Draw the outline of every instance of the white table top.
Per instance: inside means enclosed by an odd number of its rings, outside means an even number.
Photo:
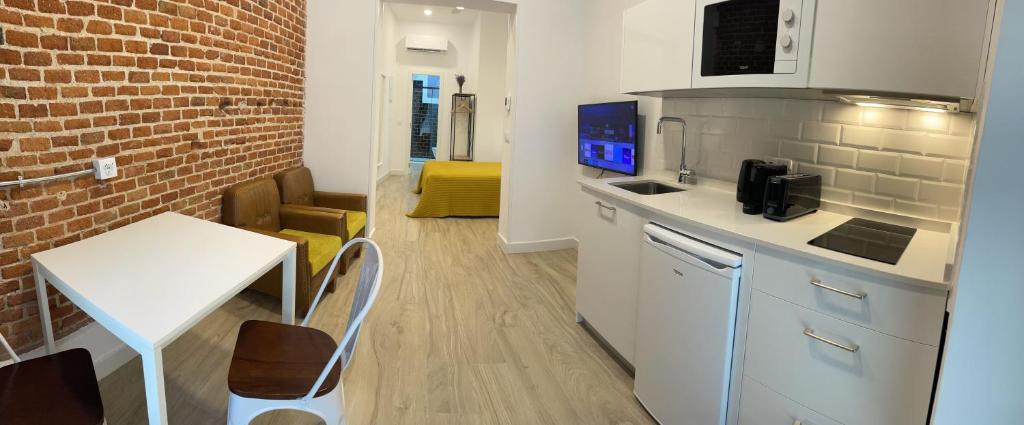
[[[742,239],[804,257],[827,261],[843,267],[881,274],[889,278],[929,287],[947,289],[946,268],[950,241],[949,234],[919,229],[898,264],[891,265],[809,245],[808,241],[847,221],[853,217],[826,211],[822,211],[787,222],[777,222],[742,213],[740,204],[735,201],[735,190],[723,190],[709,185],[687,186],[687,191],[651,196],[640,195],[609,185],[617,182],[648,179],[631,177],[604,179],[579,178],[578,182],[582,187],[599,192],[641,208],[684,223]]]
[[[79,307],[136,350],[165,346],[193,325],[283,260],[296,244],[292,242],[170,212],[71,244],[32,255],[33,262],[42,269],[48,281]]]

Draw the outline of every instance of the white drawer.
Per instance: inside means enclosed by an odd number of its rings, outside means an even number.
[[[744,376],[740,402],[739,425],[841,425],[841,424],[817,413],[777,393],[758,382]]]
[[[840,271],[823,263],[801,262],[790,261],[765,252],[758,252],[755,256],[753,286],[765,292],[819,312],[891,335],[934,346],[939,345],[947,297],[947,290],[921,287],[886,281],[847,271]],[[864,296],[859,298],[850,295]]]
[[[750,320],[744,373],[794,401],[847,425],[908,425],[925,424],[937,360],[937,348],[883,334],[818,313],[754,289],[752,293]],[[805,331],[855,350],[850,351],[807,336]]]

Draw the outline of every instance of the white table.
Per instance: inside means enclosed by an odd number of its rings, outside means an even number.
[[[162,358],[162,349],[210,313],[279,263],[283,263],[282,317],[283,323],[294,324],[296,244],[292,242],[174,213],[164,213],[142,221],[68,245],[32,255],[39,306],[47,352],[54,353],[55,345],[46,293],[46,282],[51,284],[82,310],[140,354],[142,358],[149,419],[151,425],[168,424]]]

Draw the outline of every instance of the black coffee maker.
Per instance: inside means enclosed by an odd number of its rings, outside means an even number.
[[[758,159],[747,159],[742,162],[737,188],[737,201],[743,203],[743,213],[752,215],[763,214],[765,190],[770,177],[788,174],[788,167],[783,164],[772,164]]]

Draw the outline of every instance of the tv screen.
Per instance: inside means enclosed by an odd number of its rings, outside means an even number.
[[[638,123],[638,101],[621,102],[585,105],[580,105],[578,109],[578,164],[632,176],[637,176],[639,151],[637,131]]]

